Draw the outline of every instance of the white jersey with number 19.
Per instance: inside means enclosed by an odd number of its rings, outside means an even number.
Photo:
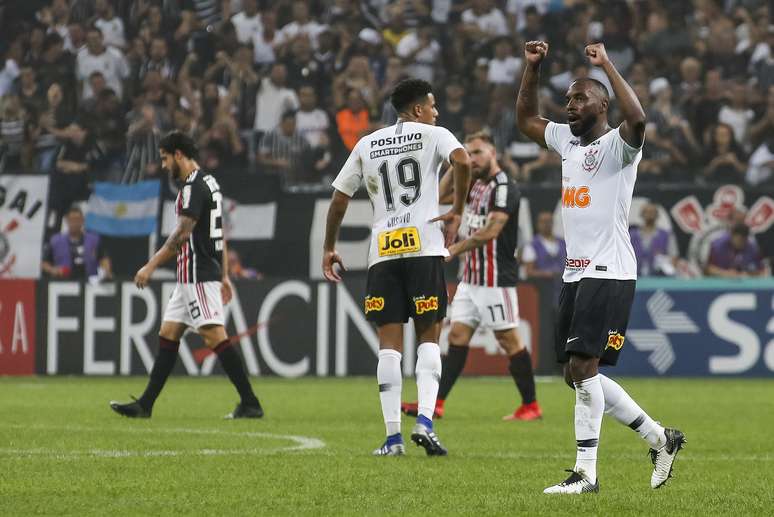
[[[440,168],[454,150],[464,147],[446,128],[420,123],[399,121],[394,125],[378,130],[360,139],[333,183],[335,189],[351,197],[364,182],[374,210],[368,263],[370,267],[377,263],[393,259],[423,256],[449,256],[445,246],[441,223],[428,222],[439,215],[438,190]]]

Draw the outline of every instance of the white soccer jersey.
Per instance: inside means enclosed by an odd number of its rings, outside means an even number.
[[[449,256],[445,246],[441,223],[428,222],[439,215],[438,192],[439,170],[444,160],[448,160],[453,151],[464,146],[448,130],[442,127],[419,123],[398,121],[395,125],[378,130],[360,139],[333,183],[334,188],[351,197],[364,182],[373,206],[373,217],[371,241],[369,251],[369,267],[386,260],[420,256]]]
[[[567,252],[567,256],[563,278],[564,282],[574,282],[586,277],[621,280],[636,279],[637,264],[628,229],[628,218],[636,176],[637,166],[642,157],[642,149],[633,148],[622,139],[618,128],[613,129],[588,145],[582,147],[579,137],[573,136],[568,125],[549,122],[545,131],[546,145],[560,154],[562,159],[562,214]]]

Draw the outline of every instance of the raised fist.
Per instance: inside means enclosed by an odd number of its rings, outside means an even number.
[[[541,41],[530,41],[525,44],[525,57],[528,63],[535,65],[540,64],[547,54],[549,46],[548,43]]]

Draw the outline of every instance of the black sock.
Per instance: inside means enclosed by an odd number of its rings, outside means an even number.
[[[442,376],[439,384],[438,399],[442,401],[446,399],[454,384],[464,368],[469,348],[468,346],[460,346],[449,344],[447,355],[443,357],[442,366]]]
[[[511,356],[509,364],[509,370],[521,395],[523,404],[530,404],[536,400],[536,394],[533,370],[532,368],[531,357],[526,348],[521,351]]]
[[[143,408],[150,410],[153,406],[164,386],[175,365],[178,354],[179,342],[175,342],[159,336],[159,340],[160,346],[159,351],[150,374],[150,378],[147,386],[144,392],[138,401]]]
[[[217,355],[221,365],[240,395],[241,401],[244,405],[256,406],[260,405],[252,389],[245,369],[242,361],[237,352],[227,340],[219,344],[214,350]]]

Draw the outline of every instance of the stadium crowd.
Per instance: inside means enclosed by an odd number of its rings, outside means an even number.
[[[64,215],[73,203],[87,198],[93,180],[129,183],[159,176],[158,140],[165,131],[178,128],[197,139],[204,168],[240,173],[279,175],[287,187],[327,185],[361,135],[396,119],[388,98],[394,84],[410,75],[436,84],[439,122],[459,137],[483,129],[493,136],[504,168],[522,184],[558,183],[561,165],[557,156],[528,141],[516,128],[515,94],[521,75],[523,41],[543,39],[551,44],[540,100],[548,118],[564,121],[564,94],[572,78],[590,76],[606,82],[605,75],[589,66],[582,53],[585,43],[603,41],[614,63],[633,86],[649,117],[638,182],[758,185],[774,184],[774,27],[769,2],[762,0],[607,0],[111,0],[30,0],[2,6],[0,50],[0,173],[22,172],[51,175],[51,209]]]

